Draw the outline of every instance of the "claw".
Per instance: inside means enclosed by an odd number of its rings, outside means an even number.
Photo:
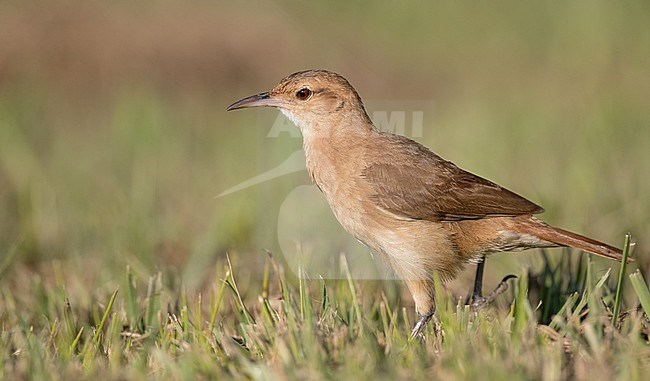
[[[485,307],[494,301],[495,298],[505,292],[508,288],[508,280],[517,278],[518,277],[510,273],[509,275],[505,276],[492,292],[488,296],[484,298],[480,296],[476,296],[472,297],[471,307],[475,312]]]
[[[424,339],[424,334],[428,323],[432,318],[434,313],[432,312],[426,314],[418,314],[419,318],[412,330],[411,335],[411,339]]]

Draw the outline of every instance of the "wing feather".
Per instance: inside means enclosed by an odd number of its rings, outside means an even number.
[[[541,207],[519,195],[490,181],[461,169],[452,163],[444,160],[420,144],[409,139],[395,135],[387,135],[389,144],[398,146],[384,151],[385,155],[365,168],[362,173],[362,177],[371,189],[371,198],[379,208],[400,218],[439,221],[454,221],[466,219],[477,219],[494,216],[513,216],[540,213],[544,211]]]

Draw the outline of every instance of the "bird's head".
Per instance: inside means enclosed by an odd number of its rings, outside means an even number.
[[[228,111],[244,108],[257,107],[276,107],[294,123],[298,126],[304,137],[320,133],[331,133],[342,129],[371,128],[372,124],[366,112],[360,97],[356,91],[345,78],[336,73],[324,70],[308,70],[291,74],[283,79],[269,91],[241,99],[228,107]]]

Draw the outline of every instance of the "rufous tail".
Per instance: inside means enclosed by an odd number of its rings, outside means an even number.
[[[617,248],[590,238],[568,231],[555,227],[549,225],[533,217],[530,224],[523,224],[519,226],[522,232],[536,236],[541,239],[561,246],[567,246],[621,262],[622,258],[622,251]]]

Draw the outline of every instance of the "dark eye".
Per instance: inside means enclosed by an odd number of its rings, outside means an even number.
[[[306,88],[301,88],[303,89],[298,90],[296,94],[296,97],[301,100],[304,101],[308,100],[311,96],[312,95],[312,91],[310,89]]]

